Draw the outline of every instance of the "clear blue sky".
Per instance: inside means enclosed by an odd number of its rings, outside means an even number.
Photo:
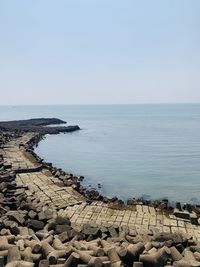
[[[172,102],[200,102],[200,0],[194,0],[99,0],[37,0],[0,0],[0,104],[68,104],[149,103]]]

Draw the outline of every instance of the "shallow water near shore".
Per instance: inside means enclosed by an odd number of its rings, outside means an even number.
[[[56,166],[77,175],[85,175],[84,185],[90,184],[96,188],[99,182],[102,186],[101,192],[105,195],[110,196],[117,196],[123,199],[131,197],[139,197],[143,196],[150,199],[166,198],[177,201],[186,202],[196,202],[200,203],[200,104],[167,104],[163,105],[124,105],[78,106],[3,106],[0,107],[0,120],[26,119],[36,117],[56,117],[65,120],[70,124],[78,124],[83,130],[73,133],[47,136],[39,145],[36,151],[46,161],[51,162]]]

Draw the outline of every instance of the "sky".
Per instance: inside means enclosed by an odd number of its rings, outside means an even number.
[[[8,0],[0,0],[0,105],[47,104],[121,104],[144,103],[181,103],[200,102],[200,0],[75,0]]]

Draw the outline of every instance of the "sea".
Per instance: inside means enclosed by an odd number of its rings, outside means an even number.
[[[6,120],[25,119],[43,117],[55,117],[67,121],[67,125],[79,125],[81,130],[76,132],[56,135],[47,135],[35,150],[38,155],[48,162],[52,162],[54,166],[60,167],[66,171],[75,175],[81,175],[85,177],[83,185],[98,189],[98,184],[102,185],[99,192],[108,197],[116,196],[124,200],[130,198],[159,199],[168,198],[171,202],[175,201],[195,203],[200,203],[200,104],[138,104],[136,105],[85,105],[39,106],[0,106],[0,120]]]

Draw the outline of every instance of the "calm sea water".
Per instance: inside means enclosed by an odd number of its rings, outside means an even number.
[[[96,187],[99,182],[103,185],[102,192],[108,196],[112,196],[116,195],[124,199],[131,197],[138,197],[142,196],[154,199],[167,197],[171,200],[181,201],[200,202],[200,104],[186,104],[174,105],[118,105],[96,106],[37,106],[0,107],[0,120],[21,119],[37,117],[56,117],[65,120],[70,124],[78,124],[83,130],[74,133],[49,136],[43,141],[40,144],[36,151],[45,161],[52,162],[53,164],[77,175],[84,175],[86,178],[84,184],[90,184]]]

